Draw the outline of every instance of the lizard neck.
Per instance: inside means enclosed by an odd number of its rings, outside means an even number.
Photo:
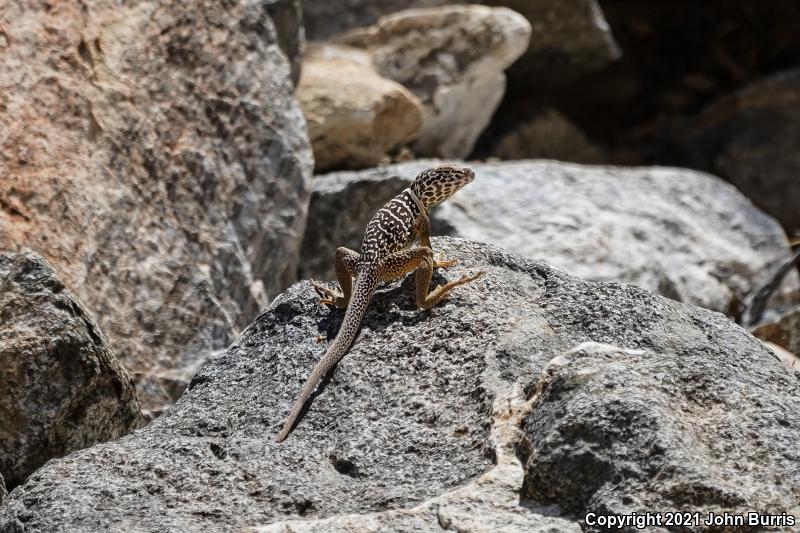
[[[414,204],[415,204],[419,211],[421,216],[428,218],[428,214],[426,209],[417,195],[411,188],[407,188],[403,190],[403,193],[407,194]]]

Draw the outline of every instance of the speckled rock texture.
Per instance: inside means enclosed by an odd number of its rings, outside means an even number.
[[[4,503],[8,496],[7,490],[5,486],[4,480],[2,475],[0,472],[0,506]]]
[[[419,99],[423,107],[423,121],[421,131],[411,148],[417,155],[464,158],[471,152],[477,138],[488,124],[503,95],[505,87],[504,71],[527,49],[532,25],[523,17],[510,9],[473,5],[451,5],[439,7],[404,10],[381,18],[372,26],[356,29],[336,37],[335,42],[364,49],[368,52],[378,73],[405,86]]]
[[[543,393],[541,404],[528,414],[523,424],[526,479],[523,494],[544,504],[558,504],[563,512],[581,517],[588,511],[607,515],[667,509],[701,513],[703,520],[709,512],[721,514],[726,512],[800,515],[800,496],[795,489],[800,483],[800,452],[789,443],[800,430],[800,409],[785,402],[800,387],[800,372],[781,367],[777,357],[720,315],[708,314],[706,320],[687,314],[679,343],[669,336],[675,326],[662,323],[667,311],[660,306],[651,307],[652,319],[634,312],[618,314],[599,302],[608,294],[602,289],[594,292],[598,303],[589,306],[588,315],[616,318],[614,328],[625,328],[627,337],[648,337],[644,342],[616,342],[617,346],[591,344],[579,346],[552,364],[556,376]],[[547,316],[554,328],[573,317],[556,312]],[[714,527],[689,527],[688,531],[724,531]],[[602,531],[595,527],[586,527],[585,531]],[[664,327],[668,335],[658,335]]]
[[[790,230],[800,230],[800,125],[800,69],[795,69],[755,83],[713,104],[696,118],[689,129],[678,140],[687,162],[696,168],[704,168],[727,179],[760,206],[779,220]]]
[[[387,160],[391,151],[407,143],[419,133],[422,123],[423,109],[418,99],[401,84],[383,77],[373,67],[370,56],[365,51],[350,47],[325,43],[309,46],[303,64],[303,70],[296,96],[306,119],[315,159],[315,173],[333,169],[352,169],[372,167]]]
[[[10,0],[0,12],[0,121],[3,125],[0,150],[0,250],[26,246],[37,250],[57,269],[66,286],[92,310],[124,365],[136,376],[145,409],[156,411],[172,401],[164,383],[186,382],[209,353],[226,348],[269,300],[294,280],[310,190],[312,159],[303,117],[293,97],[290,67],[279,37],[299,32],[299,28],[276,28],[268,14],[279,7],[275,2],[235,0],[223,4],[209,0],[188,3],[176,0],[124,3],[111,0],[66,0],[58,2]]]
[[[595,280],[630,282],[676,300],[735,315],[742,301],[792,255],[788,241],[779,223],[753,206],[741,193],[718,178],[692,170],[661,167],[630,168],[580,165],[546,161],[521,161],[486,164],[463,163],[477,171],[475,181],[432,212],[433,235],[446,234],[496,244],[531,258],[545,260],[577,276]],[[366,222],[382,205],[405,187],[420,170],[442,163],[434,160],[421,160],[357,172],[337,172],[316,177],[300,267],[300,277],[334,279],[333,262],[336,247],[345,246],[358,250]],[[798,298],[798,275],[791,273],[769,305],[778,307]]]
[[[93,317],[58,279],[53,271],[39,255],[29,251],[0,254],[0,475],[0,494],[4,489],[2,479],[12,488],[21,483],[36,469],[49,460],[89,446],[125,435],[140,423],[140,410],[133,382],[115,356]]]
[[[434,276],[434,284],[481,268],[487,275],[454,291],[449,299],[429,312],[415,309],[411,276],[379,288],[364,319],[360,336],[314,397],[288,440],[278,445],[273,440],[304,379],[336,332],[344,313],[323,308],[309,283],[294,284],[248,327],[227,352],[203,368],[175,407],[146,427],[116,442],[101,444],[47,464],[14,492],[0,514],[0,532],[24,524],[24,531],[123,529],[139,531],[432,531],[449,527],[463,531],[487,531],[508,523],[507,531],[579,531],[582,514],[593,507],[642,511],[657,503],[660,510],[747,509],[798,510],[798,494],[790,489],[800,484],[800,409],[794,400],[800,393],[800,374],[784,368],[763,344],[720,314],[659,297],[635,286],[582,281],[552,267],[483,244],[436,237],[433,247],[461,263]]]

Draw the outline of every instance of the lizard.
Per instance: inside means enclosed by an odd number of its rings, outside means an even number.
[[[478,279],[484,272],[480,271],[436,287],[432,292],[429,288],[434,268],[446,268],[456,264],[457,260],[435,260],[431,246],[428,210],[448,199],[463,187],[474,180],[475,174],[471,169],[445,165],[421,171],[409,186],[379,209],[367,225],[359,252],[340,246],[335,253],[335,273],[342,291],[339,293],[312,280],[312,285],[320,295],[320,303],[346,309],[342,324],[334,340],[311,372],[275,440],[279,443],[286,439],[306,402],[321,380],[344,356],[355,338],[368,305],[378,284],[397,279],[410,272],[415,272],[416,304],[420,309],[429,309],[438,303],[454,288]],[[420,242],[419,246],[412,246],[418,236]]]

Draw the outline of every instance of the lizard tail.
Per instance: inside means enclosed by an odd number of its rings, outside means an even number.
[[[345,354],[355,338],[364,315],[378,281],[377,271],[368,270],[359,273],[357,277],[350,301],[344,316],[342,324],[336,338],[316,365],[306,381],[287,418],[281,431],[276,438],[276,442],[282,442],[287,437],[306,402],[316,388],[319,382],[336,364]]]

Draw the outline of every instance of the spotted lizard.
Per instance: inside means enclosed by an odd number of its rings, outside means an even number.
[[[365,230],[360,254],[345,247],[338,248],[335,255],[336,276],[342,290],[341,294],[313,281],[312,285],[321,295],[321,303],[347,309],[337,336],[311,372],[275,441],[280,442],[286,439],[306,402],[319,383],[346,353],[355,338],[361,322],[374,291],[379,283],[393,280],[413,271],[415,275],[417,307],[430,310],[453,288],[475,280],[483,275],[482,271],[449,282],[430,291],[429,287],[434,268],[446,268],[456,264],[456,260],[436,260],[431,247],[428,210],[448,199],[460,189],[474,180],[474,173],[471,169],[452,166],[441,166],[420,172],[410,186],[392,199],[372,217]],[[418,235],[420,246],[411,246]]]

